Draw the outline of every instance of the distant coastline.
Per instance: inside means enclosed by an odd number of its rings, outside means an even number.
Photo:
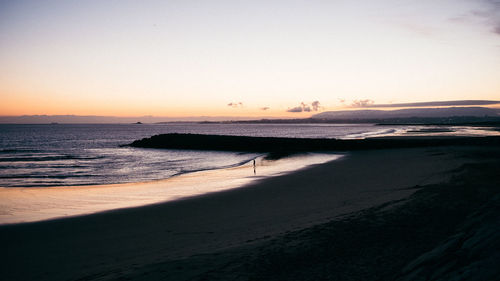
[[[247,120],[223,121],[207,121],[195,122],[202,124],[373,124],[381,126],[394,125],[431,125],[436,126],[443,125],[466,126],[496,127],[500,127],[500,117],[488,117],[457,116],[453,117],[427,117],[429,118],[419,117],[393,118],[378,119],[374,118],[370,119],[359,118],[355,119],[326,119],[312,118],[290,119],[269,119]],[[175,122],[159,122],[156,124],[166,124],[173,123]]]
[[[0,116],[0,124],[48,124],[52,123],[77,124],[125,124],[136,123],[163,124],[184,122],[189,123],[252,123],[263,124],[267,123],[306,124],[326,123],[341,124],[352,123],[356,124],[363,123],[386,124],[401,124],[405,125],[414,124],[423,125],[427,124],[458,125],[491,125],[495,126],[500,124],[500,109],[484,107],[445,107],[443,108],[410,108],[391,110],[378,110],[368,109],[325,111],[306,118],[280,117],[273,117],[263,116],[259,117],[237,116],[203,116],[181,117],[139,116],[120,117],[116,116],[76,115],[34,115],[12,116]]]

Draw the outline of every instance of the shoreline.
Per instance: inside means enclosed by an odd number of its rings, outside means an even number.
[[[247,249],[253,256],[261,243],[332,221],[341,220],[350,214],[381,205],[404,201],[422,187],[449,181],[457,169],[471,160],[461,156],[461,150],[467,148],[418,148],[363,151],[354,152],[344,159],[311,166],[289,174],[262,179],[243,187],[170,202],[132,208],[128,208],[63,219],[0,226],[0,239],[6,241],[2,275],[11,280],[53,280],[86,279],[112,280],[133,276],[140,280],[146,278],[145,274],[160,274],[163,280],[203,280],[203,276],[217,273],[214,268],[227,270],[225,258],[236,259],[238,266],[245,265],[237,257]],[[209,279],[220,280],[231,280],[232,272]]]
[[[293,172],[309,166],[337,160],[343,156],[339,154],[328,154],[310,153],[274,160],[267,160],[262,156],[256,158],[257,168],[257,174],[253,174],[252,161],[224,168],[195,171],[181,174],[156,181],[94,185],[68,186],[36,187],[0,187],[0,226],[10,224],[25,223],[87,215],[119,209],[137,207],[181,200],[210,193],[239,188],[265,178]]]

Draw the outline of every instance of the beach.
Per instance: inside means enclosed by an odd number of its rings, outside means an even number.
[[[500,281],[500,0],[421,1],[6,1],[0,3],[0,281],[332,281]]]
[[[191,197],[185,199],[139,207],[120,209],[81,216],[37,222],[0,226],[0,238],[5,242],[1,265],[2,276],[9,280],[113,280],[118,279],[151,280],[328,280],[332,276],[344,276],[346,280],[361,280],[379,267],[388,269],[382,276],[394,278],[408,262],[436,246],[454,232],[467,215],[486,202],[496,192],[488,189],[470,204],[458,207],[460,215],[443,212],[434,214],[445,230],[424,237],[429,240],[414,243],[403,236],[392,236],[391,240],[365,237],[359,233],[368,233],[374,222],[387,221],[392,209],[413,218],[403,228],[403,233],[416,233],[420,229],[427,229],[426,223],[411,225],[420,209],[412,209],[413,202],[436,204],[433,200],[423,201],[416,195],[441,190],[439,186],[449,186],[467,165],[481,164],[490,167],[498,167],[498,149],[490,147],[426,147],[424,148],[370,150],[349,152],[342,159],[300,169],[294,172],[260,179],[238,188]],[[386,253],[392,263],[361,266],[354,272],[360,272],[358,278],[344,268],[332,266],[331,259],[321,257],[320,249],[326,249],[330,246],[343,245],[334,255],[337,260],[348,257],[351,265],[361,262],[374,253],[380,253],[385,244],[401,246],[394,256]],[[480,178],[489,184],[498,185],[498,176],[494,177],[496,169],[482,169],[483,173],[491,173]],[[393,228],[376,229],[379,237],[393,233]],[[440,203],[457,199],[444,197]],[[469,199],[460,193],[461,202]],[[308,260],[320,267],[311,267]],[[311,276],[293,275],[300,272]],[[426,218],[431,220],[433,215],[427,214]],[[319,254],[310,256],[311,252]]]
[[[262,156],[255,159],[256,166],[254,171],[253,160],[243,164],[221,169],[213,169],[181,174],[168,179],[144,182],[118,184],[98,185],[15,188],[0,188],[0,225],[4,224],[29,222],[83,215],[123,208],[136,207],[170,201],[180,200],[209,193],[238,188],[261,179],[291,172],[311,165],[315,165],[341,158],[343,154],[311,153],[306,153],[276,160],[268,160]]]

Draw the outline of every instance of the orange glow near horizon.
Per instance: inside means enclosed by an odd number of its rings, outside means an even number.
[[[355,109],[350,105],[356,101],[368,99],[378,104],[460,100],[500,100],[500,38],[489,22],[474,17],[469,11],[488,11],[493,8],[486,4],[463,0],[425,1],[397,5],[382,1],[358,1],[310,2],[253,1],[242,3],[221,0],[195,4],[179,1],[165,1],[125,2],[118,6],[106,1],[93,1],[77,4],[58,0],[41,5],[36,1],[13,1],[0,7],[0,115],[49,115],[160,116],[171,117],[216,116],[264,118],[303,118],[322,111]],[[311,105],[316,100],[320,103],[316,112]]]
[[[228,106],[225,102],[221,105],[216,103],[202,105],[184,102],[173,105],[166,101],[154,101],[136,100],[132,103],[128,100],[122,100],[105,97],[97,99],[89,99],[84,96],[67,98],[62,95],[57,96],[45,94],[34,94],[30,91],[30,94],[18,94],[2,95],[2,103],[0,107],[0,116],[43,115],[79,115],[86,116],[90,115],[101,116],[131,117],[138,116],[175,117],[175,118],[204,116],[221,117],[279,118],[306,118],[323,111],[346,110],[374,109],[379,110],[392,110],[403,109],[408,107],[373,107],[369,106],[361,107],[355,107],[342,103],[327,105],[321,104],[321,108],[317,111],[311,111],[295,113],[286,112],[298,104],[292,104],[288,107],[277,105],[275,107],[265,106],[265,110],[257,105],[245,104],[235,107]],[[500,104],[483,105],[492,108],[500,108]],[[493,100],[496,95],[487,96]],[[447,107],[445,106],[425,106],[429,107]]]

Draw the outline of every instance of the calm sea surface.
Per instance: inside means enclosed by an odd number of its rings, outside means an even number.
[[[249,161],[259,155],[256,154],[227,152],[201,151],[164,150],[118,147],[135,140],[161,133],[193,133],[231,135],[321,138],[360,138],[376,136],[405,134],[406,132],[418,130],[419,128],[404,126],[376,126],[369,124],[341,125],[333,124],[191,124],[62,124],[40,125],[12,125],[0,124],[0,187],[23,187],[103,184],[147,181],[167,178],[179,174],[202,170],[234,166]],[[488,133],[472,128],[461,129],[464,135]]]

